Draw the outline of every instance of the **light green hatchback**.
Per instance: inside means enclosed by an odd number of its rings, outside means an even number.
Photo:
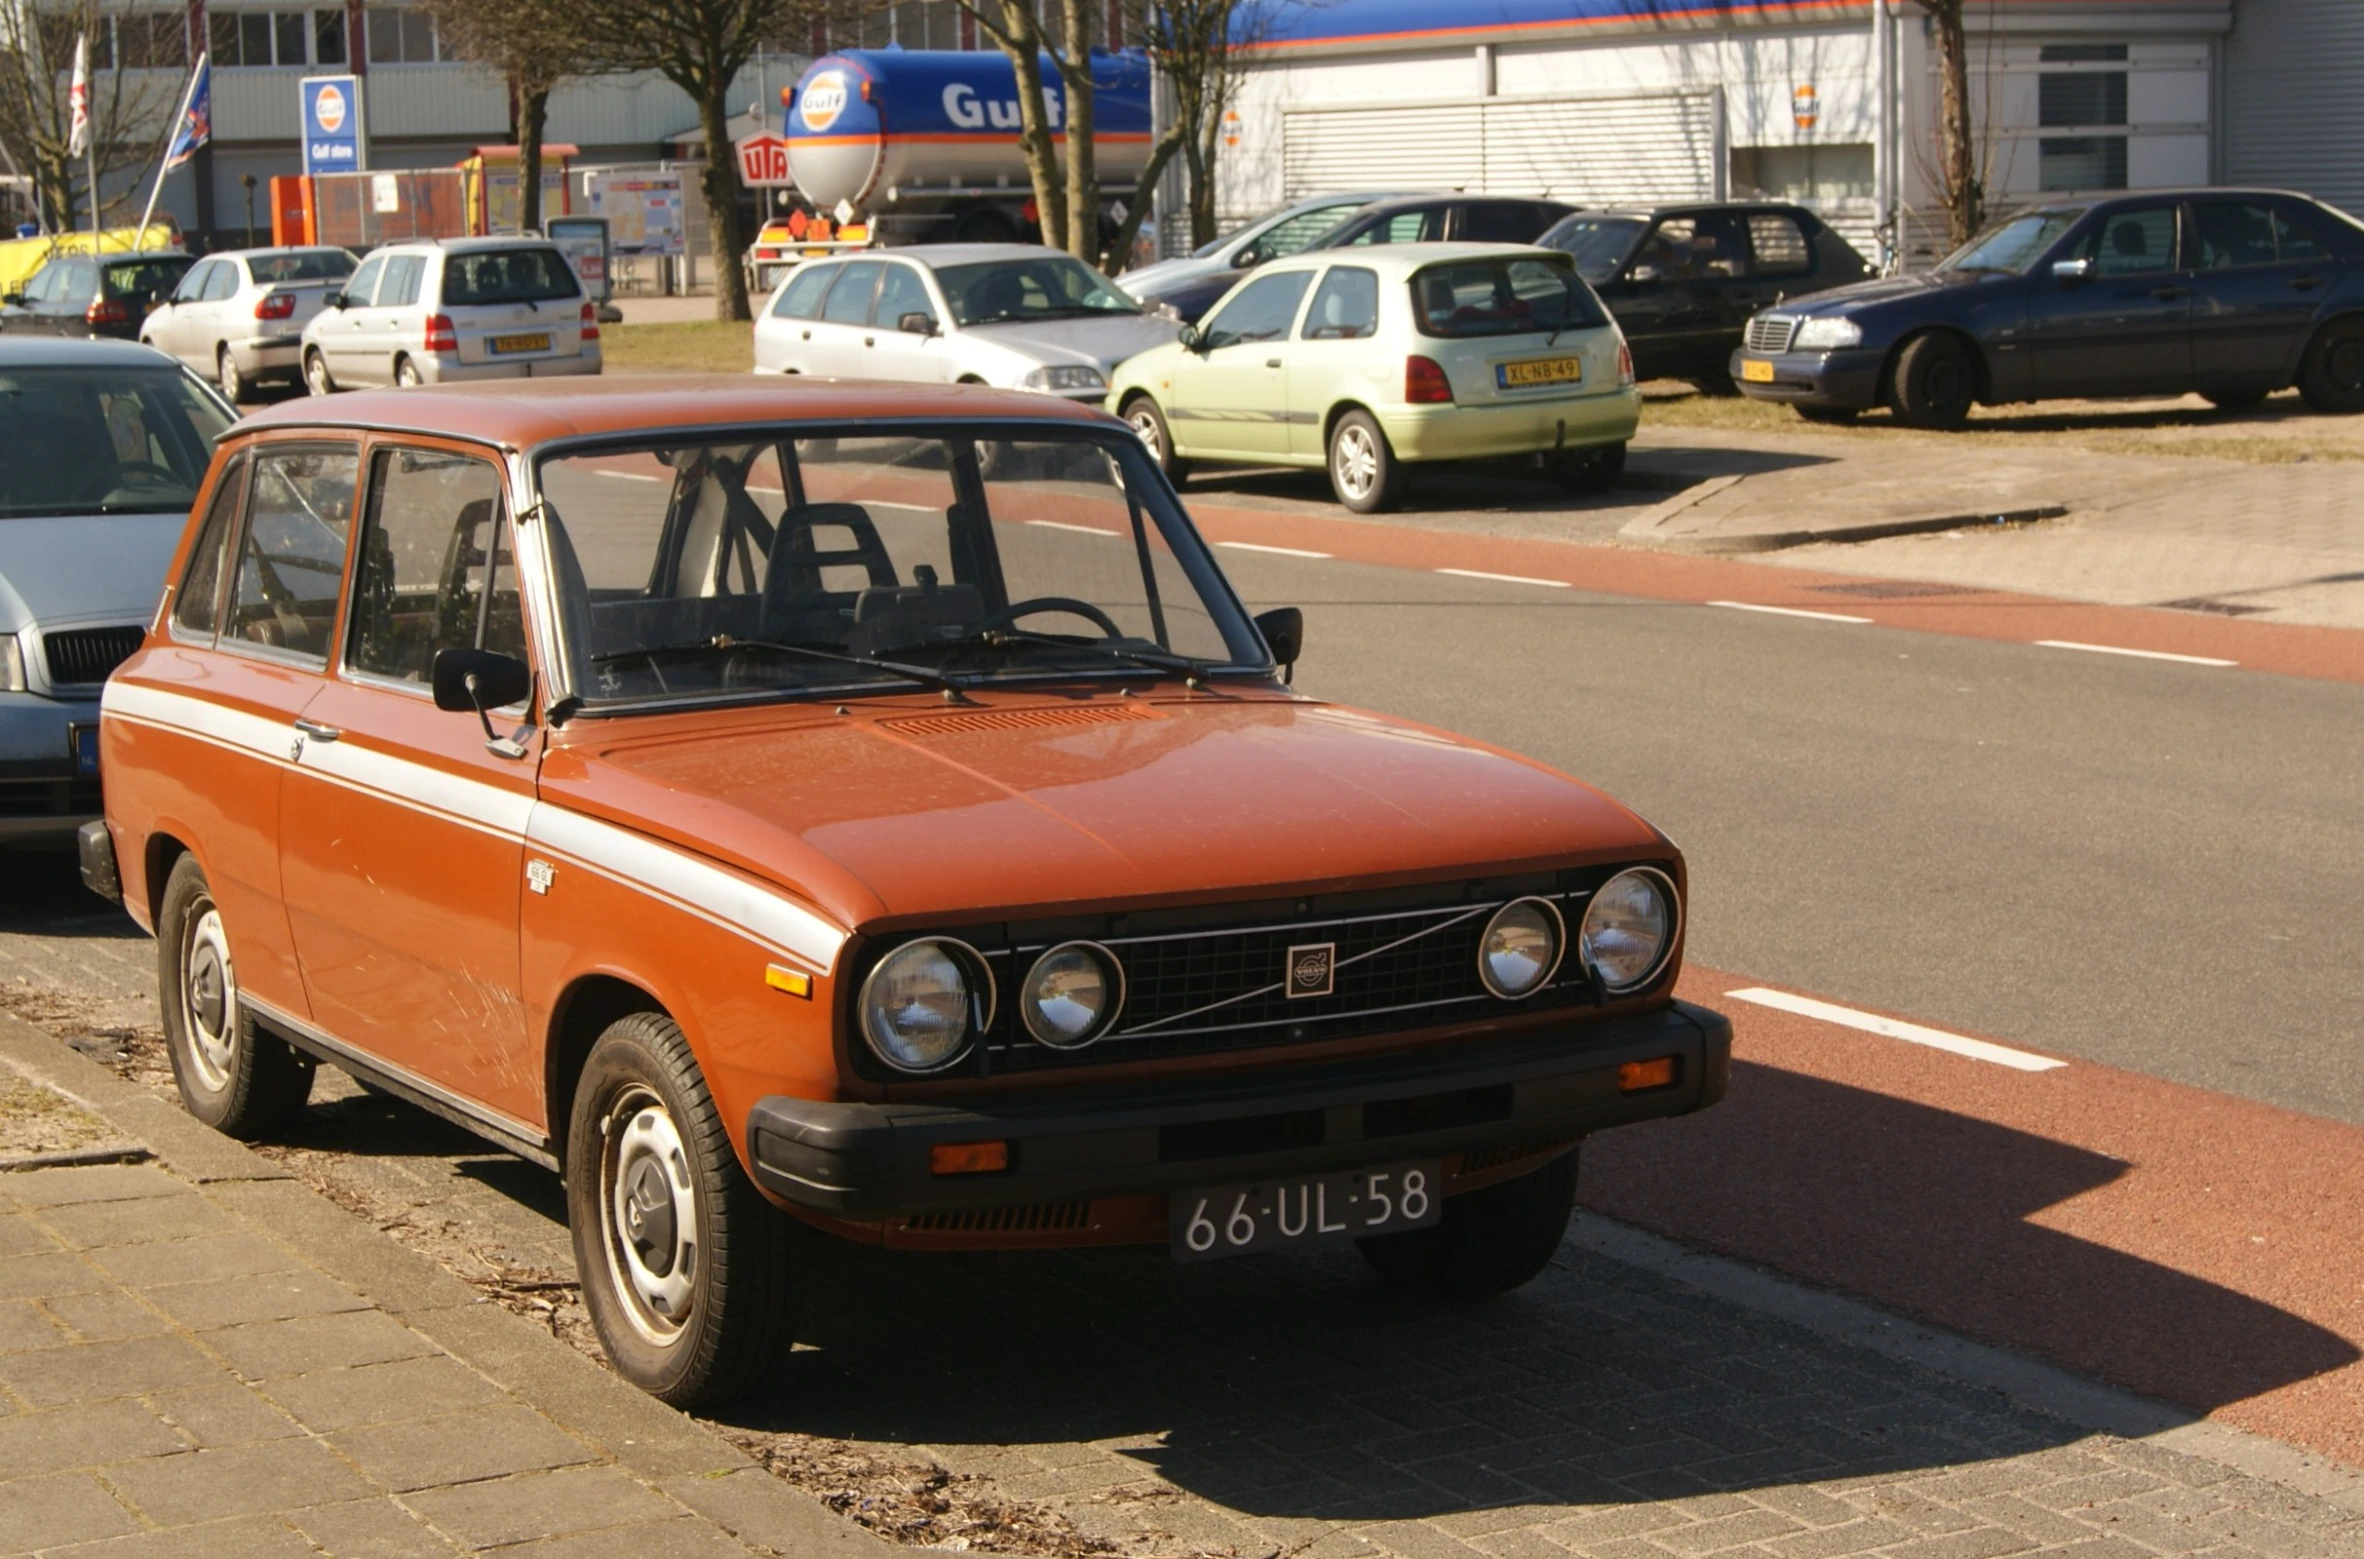
[[[1177,341],[1130,358],[1115,371],[1107,405],[1132,426],[1179,484],[1193,462],[1327,467],[1338,501],[1356,512],[1382,512],[1399,502],[1411,463],[1501,458],[1537,460],[1572,491],[1603,487],[1620,473],[1641,405],[1623,335],[1563,252],[1520,245],[1416,243],[1311,252],[1258,268]]]

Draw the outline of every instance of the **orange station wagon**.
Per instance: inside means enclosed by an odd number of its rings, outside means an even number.
[[[786,1353],[830,1238],[932,1250],[1154,1243],[1189,1261],[1351,1237],[1384,1277],[1434,1294],[1494,1293],[1538,1273],[1563,1239],[1587,1133],[1706,1107],[1726,1089],[1729,1027],[1671,995],[1682,947],[1683,858],[1663,833],[1582,783],[1482,743],[1303,696],[1288,684],[1303,626],[1296,611],[1247,614],[1140,441],[1104,413],[1018,392],[728,380],[383,391],[277,406],[224,436],[145,644],[107,684],[100,731],[107,817],[83,832],[83,873],[158,936],[162,1005],[182,1098],[197,1117],[241,1137],[286,1123],[324,1061],[562,1172],[587,1306],[619,1371],[670,1402],[707,1402],[759,1383]]]

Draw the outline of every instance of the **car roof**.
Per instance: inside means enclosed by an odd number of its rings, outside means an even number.
[[[552,240],[536,235],[495,235],[479,237],[405,239],[381,245],[371,251],[372,255],[398,251],[427,250],[455,253],[490,251],[523,248],[549,248],[554,245]]]
[[[1359,217],[1408,208],[1460,201],[1498,201],[1561,206],[1574,210],[1570,203],[1540,196],[1496,195],[1480,191],[1444,191],[1423,194],[1401,195],[1369,201]]]
[[[213,251],[204,258],[252,260],[260,258],[309,254],[343,253],[341,246],[326,244],[273,246]]]
[[[875,254],[867,254],[857,257],[874,258],[883,256],[905,259],[932,269],[964,264],[1034,260],[1047,257],[1069,258],[1067,251],[1046,246],[1008,243],[946,243],[902,246]]]
[[[105,338],[80,338],[0,333],[0,369],[24,367],[170,367],[178,365],[167,354],[137,342]]]
[[[521,450],[570,439],[810,422],[1009,419],[1114,426],[1104,411],[1028,391],[791,376],[714,374],[640,379],[509,380],[298,398],[262,410],[236,425],[229,438],[279,429],[375,430],[454,438]]]
[[[1370,245],[1311,250],[1260,266],[1252,275],[1317,269],[1327,265],[1346,263],[1387,272],[1406,275],[1440,261],[1477,258],[1539,256],[1564,264],[1568,257],[1564,250],[1529,244],[1464,241]]]
[[[164,250],[116,252],[110,251],[96,255],[85,252],[51,254],[43,263],[49,265],[76,261],[91,260],[107,265],[180,259],[191,260],[196,259],[184,250]]]
[[[1796,213],[1807,209],[1795,203],[1767,198],[1760,200],[1740,200],[1673,202],[1651,206],[1623,206],[1585,207],[1570,212],[1564,221],[1576,218],[1606,218],[1650,221],[1677,214],[1720,212],[1774,211]]]

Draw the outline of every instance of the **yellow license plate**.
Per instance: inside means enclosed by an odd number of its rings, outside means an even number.
[[[547,332],[540,334],[499,336],[490,338],[488,344],[491,351],[498,354],[544,351],[551,350],[552,338]]]
[[[1497,365],[1498,388],[1516,388],[1581,382],[1583,361],[1578,357],[1570,357],[1502,363]]]
[[[1775,379],[1774,364],[1769,361],[1750,359],[1744,359],[1742,363],[1742,378],[1749,382],[1771,383]]]

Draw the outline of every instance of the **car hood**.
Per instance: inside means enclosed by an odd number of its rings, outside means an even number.
[[[165,575],[188,518],[182,513],[134,515],[120,514],[50,518],[0,518],[0,632],[14,632],[34,623],[143,622],[155,611]]]
[[[964,327],[962,335],[1046,365],[1089,365],[1106,373],[1124,360],[1146,350],[1175,341],[1181,329],[1177,321],[1127,313],[1098,318],[1077,318],[1036,321],[1013,321]]]
[[[950,923],[1069,908],[1207,902],[1674,853],[1663,836],[1620,804],[1545,766],[1461,737],[1350,709],[1280,695],[1215,693],[1157,699],[1023,700],[962,709],[908,702],[899,711],[844,718],[818,705],[747,713],[717,725],[601,740],[589,723],[545,759],[542,792],[550,801],[656,834],[791,888],[851,928],[929,920]]]
[[[1869,279],[1806,295],[1768,310],[1789,317],[1841,315],[1892,302],[2013,279],[2005,272],[1931,272]]]
[[[1153,298],[1184,287],[1205,282],[1230,273],[1229,254],[1219,253],[1202,257],[1185,257],[1166,260],[1123,273],[1119,283],[1128,293],[1140,298]]]

